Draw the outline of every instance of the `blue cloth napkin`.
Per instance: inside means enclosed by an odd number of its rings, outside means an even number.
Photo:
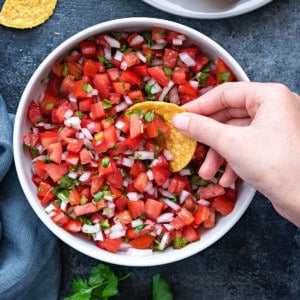
[[[2,97],[0,95],[0,114],[1,118],[0,127],[0,300],[33,299],[40,299],[47,300],[58,299],[60,284],[61,273],[60,246],[58,241],[55,237],[42,223],[38,218],[28,203],[23,193],[19,183],[13,162],[12,141],[13,115],[8,114]]]

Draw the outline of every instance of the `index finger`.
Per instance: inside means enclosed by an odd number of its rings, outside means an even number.
[[[242,82],[233,82],[231,83],[225,83],[216,87],[207,93],[200,97],[188,103],[183,106],[187,111],[199,114],[210,115],[215,113],[226,108],[245,108],[247,109],[254,104],[255,107],[259,99],[254,95],[257,95],[257,90],[259,90],[263,87],[261,83]]]

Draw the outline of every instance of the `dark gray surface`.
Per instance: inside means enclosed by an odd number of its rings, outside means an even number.
[[[229,51],[242,66],[252,81],[271,81],[284,83],[296,92],[300,93],[299,62],[299,0],[276,0],[261,9],[242,16],[220,20],[198,20],[174,16],[160,11],[140,1],[121,0],[83,1],[76,0],[70,1],[60,0],[51,19],[41,26],[30,30],[17,30],[0,27],[0,92],[6,101],[10,112],[15,112],[25,85],[36,68],[49,52],[71,35],[91,25],[107,20],[124,17],[139,16],[164,18],[188,25],[211,37]],[[232,299],[295,299],[300,296],[299,282],[300,272],[299,263],[300,255],[295,236],[297,229],[274,212],[270,203],[261,194],[257,194],[252,203],[242,218],[226,236],[204,251],[194,256],[179,262],[159,267],[135,268],[112,266],[116,269],[125,272],[133,272],[133,276],[120,285],[120,296],[116,299],[149,299],[152,274],[160,273],[171,283],[176,299],[213,299],[217,298]],[[69,293],[73,278],[87,276],[91,268],[98,262],[62,244],[63,260],[63,278],[61,286],[61,299]]]

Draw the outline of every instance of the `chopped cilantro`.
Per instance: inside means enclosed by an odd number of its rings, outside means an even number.
[[[173,72],[171,68],[164,68],[164,72],[166,76],[170,78],[172,76]]]
[[[209,76],[210,75],[204,72],[201,72],[200,75],[199,80],[200,84],[202,87],[206,87],[206,81],[208,80]]]
[[[116,32],[114,31],[110,33],[112,36],[113,37],[117,40],[120,41],[122,37],[121,33],[120,32]]]
[[[110,101],[106,99],[103,99],[102,104],[103,104],[103,108],[106,109],[108,109],[112,107],[112,105]]]
[[[128,45],[124,44],[124,46],[123,44],[119,50],[123,53],[130,49]]]
[[[172,245],[174,249],[178,249],[182,248],[188,244],[188,242],[185,238],[181,237],[175,237],[175,239],[173,241]]]
[[[64,190],[62,191],[57,194],[57,198],[63,201],[68,201],[68,197],[70,192],[68,190]]]
[[[66,63],[63,65],[62,72],[62,73],[65,78],[68,74],[69,68],[67,64]]]
[[[68,189],[72,188],[80,183],[80,181],[79,180],[70,178],[68,175],[64,175],[61,179],[59,183],[60,188],[67,189],[68,187]]]
[[[210,62],[204,66],[201,70],[201,72],[209,72],[211,69],[211,62]]]
[[[88,83],[84,83],[82,87],[82,90],[88,92],[89,93],[93,91],[93,87],[89,84]]]
[[[105,66],[106,69],[109,69],[114,67],[114,66],[109,60],[104,57],[100,56],[101,57],[98,57],[99,62],[103,62]]]
[[[100,191],[99,192],[93,195],[93,198],[98,201],[103,198],[103,193],[104,192]]]
[[[103,299],[108,299],[114,296],[118,296],[118,283],[121,281],[126,279],[131,276],[131,273],[128,273],[124,276],[119,273],[115,272],[107,265],[103,264],[100,264],[93,268],[88,279],[77,279],[73,280],[72,285],[72,290],[73,294],[70,296],[63,299],[66,300],[74,300]]]
[[[106,158],[103,158],[101,163],[103,167],[107,168],[108,167],[110,163],[110,159],[108,157],[104,157]]]
[[[145,39],[146,39],[148,47],[149,47],[151,48],[155,43],[153,39],[152,40],[152,36],[151,32],[143,32],[142,34]]]
[[[191,183],[194,185],[202,186],[206,186],[208,183],[209,182],[196,175],[193,175],[191,178]]]
[[[149,123],[153,121],[154,117],[154,112],[150,110],[146,112],[144,116],[145,121]]]
[[[134,228],[134,233],[137,234],[143,229],[144,229],[146,225],[145,224],[141,224],[137,226]]]
[[[219,81],[223,83],[228,81],[231,74],[230,71],[225,71],[225,72],[218,74],[218,77]]]
[[[33,147],[24,143],[23,144],[23,148],[28,150],[34,155],[38,155],[40,153],[38,149],[35,147]]]
[[[162,300],[160,299],[167,300],[173,300],[173,295],[169,284],[165,278],[164,278],[159,274],[155,274],[152,279],[152,300]]]
[[[82,120],[83,114],[81,111],[77,111],[73,114],[80,119],[81,120]]]

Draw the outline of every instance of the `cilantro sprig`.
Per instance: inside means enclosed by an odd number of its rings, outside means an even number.
[[[111,269],[108,265],[100,264],[92,269],[90,276],[86,279],[75,279],[72,283],[72,288],[73,294],[70,296],[63,299],[66,300],[81,300],[98,299],[105,300],[111,297],[118,295],[118,283],[130,277],[132,273],[128,273],[123,276],[118,274]]]
[[[155,274],[153,277],[152,282],[152,300],[162,300],[160,299],[168,300],[172,300],[173,298],[173,294],[171,290],[170,286],[166,279],[164,278],[159,274]]]

